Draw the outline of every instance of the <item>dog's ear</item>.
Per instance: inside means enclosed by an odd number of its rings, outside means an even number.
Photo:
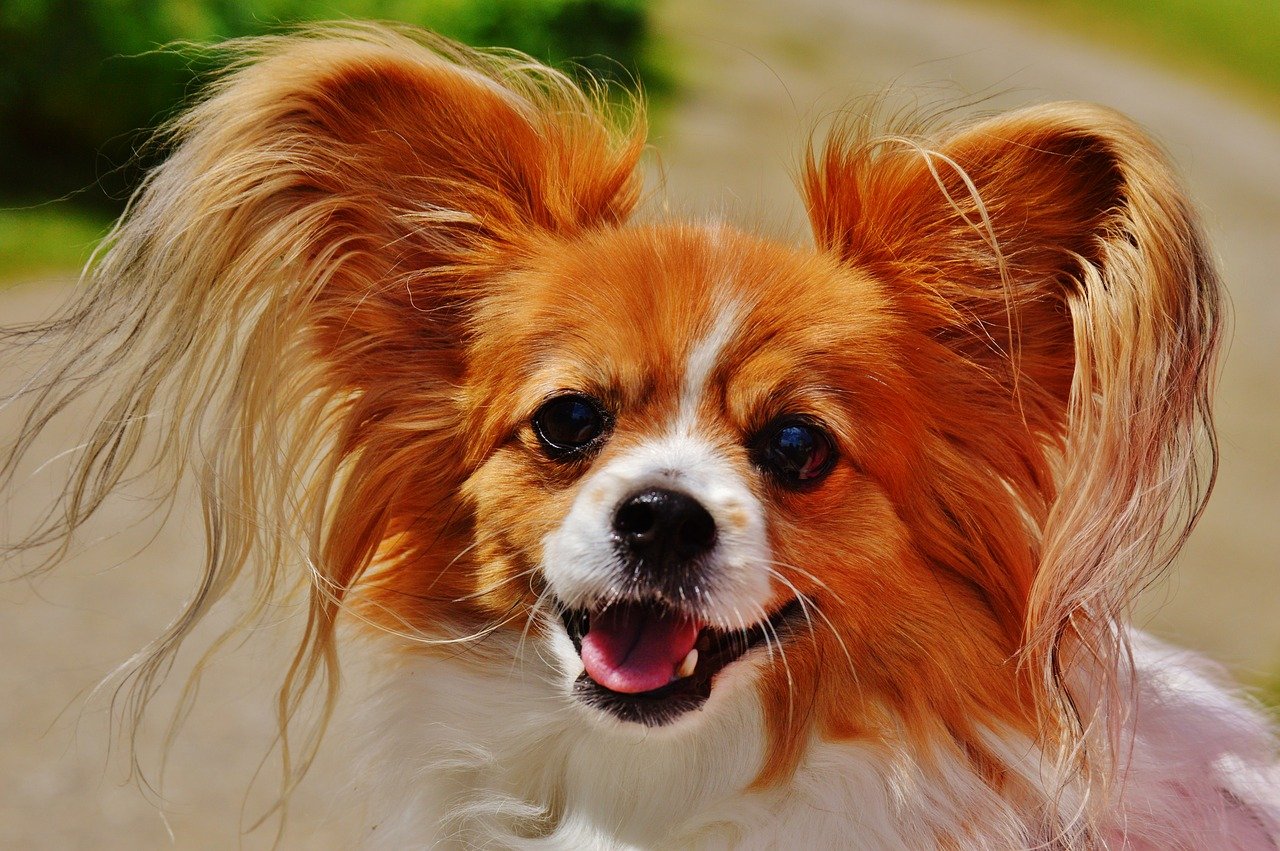
[[[805,181],[806,201],[818,244],[894,286],[916,318],[972,360],[998,372],[1012,393],[1015,382],[1030,381],[1028,404],[1045,392],[1049,416],[1065,407],[1075,369],[1076,324],[1072,309],[1104,299],[1117,306],[1129,305],[1151,315],[1130,318],[1134,331],[1150,330],[1133,343],[1161,345],[1180,332],[1179,316],[1200,309],[1216,284],[1193,213],[1158,151],[1138,129],[1120,115],[1090,105],[1065,103],[1027,109],[984,122],[936,140],[905,136],[871,137],[858,127],[836,131],[821,156],[808,159]],[[1123,292],[1089,289],[1094,274],[1121,287]],[[1161,316],[1175,325],[1162,329]]]
[[[0,329],[0,346],[39,349],[43,366],[19,395],[30,404],[22,432],[0,463],[0,481],[7,481],[46,425],[81,396],[101,400],[76,453],[61,502],[16,550],[63,542],[44,564],[58,562],[75,532],[117,488],[144,475],[166,499],[190,470],[199,479],[207,536],[204,567],[186,608],[138,664],[139,710],[182,640],[225,593],[247,575],[253,581],[249,618],[300,580],[311,584],[307,627],[282,694],[282,718],[294,711],[297,696],[334,669],[334,621],[342,600],[388,538],[410,521],[433,530],[464,526],[465,512],[455,510],[462,477],[460,395],[470,307],[509,283],[531,249],[625,219],[638,197],[636,165],[643,143],[641,115],[615,125],[602,104],[559,74],[520,56],[481,54],[426,34],[351,24],[230,45],[235,62],[197,105],[170,125],[170,155],[149,177],[86,275],[78,297],[61,315],[32,327]],[[407,522],[405,504],[425,506]]]
[[[122,230],[115,251],[117,263],[168,279],[171,297],[183,298],[188,284],[219,292],[216,322],[240,322],[229,313],[281,306],[290,323],[307,322],[319,335],[331,365],[359,387],[363,375],[404,368],[408,359],[423,371],[434,347],[451,346],[459,329],[460,305],[482,294],[536,240],[567,236],[625,218],[638,198],[636,163],[643,141],[641,123],[620,131],[601,114],[599,104],[557,73],[528,62],[476,53],[440,39],[354,26],[309,37],[257,40],[200,104],[174,124],[175,152],[150,180]]]
[[[167,409],[183,435],[213,415],[228,442],[189,453],[228,467],[214,476],[232,503],[295,486],[307,465],[324,459],[370,467],[344,473],[343,505],[368,521],[368,534],[353,536],[331,560],[357,572],[379,542],[391,493],[434,439],[436,462],[416,472],[418,489],[443,491],[456,484],[459,452],[450,450],[471,306],[508,282],[531,248],[622,221],[638,198],[636,164],[644,142],[639,111],[628,126],[611,122],[603,105],[563,76],[520,56],[482,54],[428,34],[351,24],[230,45],[235,61],[200,103],[171,125],[172,154],[151,176],[116,230],[91,282],[96,292],[84,315],[113,326],[79,362],[100,364],[128,389],[99,446],[105,453],[113,430],[136,430],[157,395],[177,393]],[[90,341],[98,331],[72,329]]]
[[[975,458],[998,484],[992,491],[970,489],[970,500],[1016,498],[1021,504],[1006,527],[1028,527],[1030,554],[1021,593],[1026,648],[1049,668],[1063,635],[1084,628],[1101,645],[1115,639],[1114,619],[1136,587],[1169,562],[1202,507],[1206,480],[1195,473],[1207,436],[1210,478],[1216,461],[1208,406],[1220,329],[1221,293],[1196,217],[1158,149],[1139,129],[1118,114],[1083,104],[1056,104],[1017,111],[929,141],[905,135],[875,137],[855,130],[839,130],[822,153],[808,158],[804,187],[817,243],[881,281],[891,290],[915,336],[905,359],[934,348],[943,352],[916,371],[932,399],[933,433],[958,456]],[[975,503],[945,507],[953,519],[979,516],[985,509]],[[1006,528],[984,530],[996,540],[1021,532]]]

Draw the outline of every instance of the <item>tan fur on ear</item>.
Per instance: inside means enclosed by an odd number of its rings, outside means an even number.
[[[1168,565],[1197,520],[1217,467],[1209,403],[1222,324],[1222,293],[1196,217],[1159,149],[1130,121],[1098,106],[1064,103],[1025,109],[928,140],[905,134],[874,136],[863,123],[844,126],[805,167],[804,188],[817,243],[893,285],[925,348],[938,341],[955,357],[934,359],[935,373],[924,378],[956,410],[939,414],[936,430],[966,436],[961,451],[1000,488],[972,494],[1014,501],[1026,522],[1023,529],[982,529],[988,537],[1026,536],[1034,575],[1011,583],[1022,588],[1023,659],[1039,681],[1041,711],[1064,722],[1063,754],[1078,755],[1094,711],[1077,706],[1064,674],[1064,654],[1086,653],[1101,657],[1120,683],[1128,653],[1120,623],[1135,593]],[[1005,423],[998,434],[981,434],[971,424],[999,411]],[[1094,770],[1107,774],[1105,748],[1093,750]]]
[[[232,66],[197,106],[168,128],[174,153],[145,183],[67,312],[46,324],[0,330],[0,343],[51,357],[20,398],[30,405],[26,425],[0,468],[9,477],[42,428],[76,398],[104,387],[108,393],[77,460],[61,505],[17,550],[63,542],[48,562],[62,558],[68,538],[124,480],[158,470],[165,499],[188,470],[199,478],[207,531],[205,562],[190,603],[163,635],[137,657],[129,713],[135,724],[181,642],[229,588],[251,577],[255,619],[285,586],[308,585],[309,624],[280,697],[281,735],[305,691],[324,682],[331,709],[335,685],[334,619],[341,602],[387,533],[388,505],[400,487],[456,492],[462,474],[452,444],[454,382],[462,369],[467,303],[486,292],[531,244],[618,223],[628,215],[640,191],[635,166],[645,138],[640,108],[615,126],[603,97],[593,98],[560,74],[519,55],[480,53],[424,33],[350,24],[231,44]],[[305,770],[319,737],[311,735],[291,769]],[[437,457],[429,470],[405,461]]]

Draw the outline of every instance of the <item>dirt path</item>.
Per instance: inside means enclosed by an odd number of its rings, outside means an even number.
[[[1221,485],[1155,620],[1158,630],[1247,668],[1280,668],[1280,579],[1276,571],[1280,530],[1280,295],[1272,281],[1280,222],[1280,127],[1212,93],[1065,39],[981,13],[926,2],[814,0],[685,3],[665,0],[659,27],[677,49],[686,71],[682,98],[653,138],[667,176],[666,197],[672,211],[721,218],[803,239],[803,217],[789,179],[808,125],[847,101],[893,84],[932,103],[992,94],[988,108],[1066,97],[1100,101],[1132,114],[1161,137],[1183,169],[1207,216],[1229,280],[1237,315],[1235,340],[1223,380],[1220,409],[1224,453]],[[153,808],[124,779],[122,760],[103,767],[108,733],[102,697],[83,704],[78,695],[158,631],[187,588],[199,527],[182,517],[139,557],[145,533],[118,529],[132,509],[124,503],[111,506],[97,530],[112,536],[36,586],[0,585],[0,848],[129,849],[166,847],[170,841]],[[166,789],[177,848],[234,848],[244,790],[271,738],[270,686],[281,662],[268,633],[217,668],[174,758]],[[286,848],[322,849],[348,846],[349,813],[341,756],[333,753],[303,788]],[[40,285],[0,294],[0,317],[5,321],[44,312],[58,298],[58,286]],[[255,833],[245,847],[267,847],[271,836]]]

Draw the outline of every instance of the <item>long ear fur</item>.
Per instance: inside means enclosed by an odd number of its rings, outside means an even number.
[[[1168,565],[1198,519],[1217,468],[1210,405],[1221,326],[1222,294],[1197,219],[1161,153],[1137,127],[1113,112],[1089,105],[1066,103],[1025,109],[928,141],[902,134],[876,137],[857,124],[839,129],[821,155],[809,158],[803,184],[818,244],[890,283],[915,327],[955,355],[952,365],[925,379],[942,382],[934,391],[954,406],[937,428],[966,441],[962,447],[1000,487],[973,495],[1014,501],[1026,521],[1024,530],[984,529],[991,537],[1026,533],[1032,569],[1023,589],[1022,654],[1040,684],[1039,705],[1063,733],[1063,753],[1079,754],[1094,711],[1076,705],[1067,670],[1084,655],[1098,659],[1102,688],[1126,681],[1127,641],[1120,625],[1134,594]],[[975,434],[974,422],[987,422],[988,412],[999,412],[1005,424],[993,435]],[[1094,768],[1106,776],[1106,754],[1094,752]]]
[[[159,472],[164,499],[188,471],[199,481],[207,532],[204,568],[190,602],[161,638],[139,655],[129,712],[135,722],[182,639],[239,579],[251,577],[255,618],[285,585],[309,585],[309,624],[280,699],[281,732],[308,688],[327,682],[330,707],[334,696],[334,616],[346,591],[366,568],[385,532],[387,506],[401,487],[456,489],[458,452],[451,450],[455,382],[463,368],[467,304],[480,297],[535,244],[622,221],[638,198],[637,165],[644,129],[638,109],[617,127],[610,122],[603,97],[593,99],[564,77],[521,56],[478,53],[427,34],[346,24],[229,45],[235,62],[201,102],[169,128],[173,154],[145,183],[69,310],[47,323],[0,331],[5,347],[34,350],[49,360],[16,398],[29,404],[25,425],[0,469],[8,480],[40,431],[76,398],[106,390],[61,502],[36,532],[9,550],[56,546],[47,564],[63,557],[69,537],[120,485]],[[316,740],[312,737],[294,767],[305,770]],[[428,469],[407,461],[425,457],[437,459]]]

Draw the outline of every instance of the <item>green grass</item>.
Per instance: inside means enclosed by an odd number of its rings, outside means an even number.
[[[1086,39],[1108,44],[1127,52],[1143,54],[1176,71],[1227,88],[1272,111],[1280,112],[1280,3],[1275,0],[977,0],[984,3],[1033,17],[1056,28],[1066,29]]]
[[[72,208],[64,203],[26,208],[0,207],[0,284],[47,275],[64,275],[76,272],[88,258],[93,248],[109,229],[110,221],[106,215]]]

